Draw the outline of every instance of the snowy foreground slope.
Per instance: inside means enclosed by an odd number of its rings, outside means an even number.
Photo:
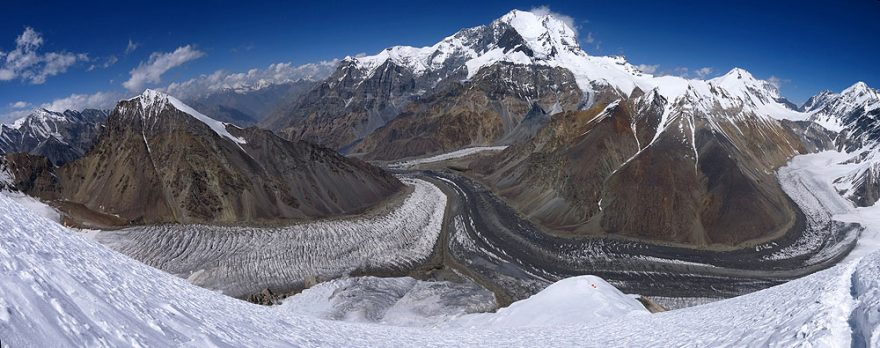
[[[441,328],[406,328],[327,321],[293,314],[292,304],[270,307],[250,304],[189,284],[184,280],[142,264],[99,245],[35,213],[6,196],[0,194],[0,339],[3,347],[60,346],[464,346],[771,346],[849,346],[853,339],[880,345],[880,288],[880,254],[873,253],[856,262],[841,265],[783,285],[725,301],[654,315],[632,309],[617,290],[589,276],[560,281],[565,283],[494,314],[487,314],[470,326],[467,316],[455,319]],[[528,318],[541,308],[559,308],[580,300],[567,290],[573,286],[586,299],[604,298],[602,310],[576,316],[579,320],[559,318],[546,322],[529,322]],[[506,324],[523,326],[513,330]],[[471,328],[478,323],[487,327]]]

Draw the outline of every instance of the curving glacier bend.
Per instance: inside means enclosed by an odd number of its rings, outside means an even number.
[[[489,327],[468,326],[468,315],[451,320],[441,328],[404,328],[321,320],[295,314],[291,304],[269,307],[247,303],[191,284],[187,281],[145,265],[91,241],[35,213],[4,195],[0,195],[0,337],[3,347],[53,346],[60,345],[91,346],[392,346],[609,346],[844,346],[860,342],[867,345],[880,345],[880,253],[875,252],[857,260],[752,294],[696,307],[656,314],[633,310],[625,303],[630,300],[605,283],[588,276],[559,281],[567,286],[552,287],[495,314],[482,314]],[[565,306],[572,299],[568,290],[574,282],[587,289],[574,286],[580,292],[596,291],[605,310],[560,323],[530,322],[527,317],[535,316],[535,309]]]

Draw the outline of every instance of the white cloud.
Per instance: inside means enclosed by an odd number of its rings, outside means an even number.
[[[118,59],[116,55],[112,55],[106,58],[105,58],[103,63],[99,64],[94,64],[90,65],[87,71],[92,71],[100,67],[105,69],[108,68],[118,62]]]
[[[65,52],[50,52],[43,54],[38,52],[44,41],[42,35],[30,27],[26,27],[23,33],[16,38],[16,48],[9,52],[0,52],[0,81],[7,81],[19,78],[34,84],[44,84],[48,77],[66,72],[69,67],[80,61],[89,61],[88,55]]]
[[[704,67],[698,69],[694,71],[694,74],[700,79],[704,79],[710,75],[713,71],[713,68],[709,67]]]
[[[27,107],[31,104],[30,103],[23,101],[16,101],[18,102],[10,103],[10,107],[17,109],[22,109]]]
[[[70,96],[54,100],[48,103],[41,104],[40,107],[48,110],[61,112],[67,110],[81,110],[90,108],[101,109],[108,109],[113,108],[118,101],[123,97],[122,93],[110,91],[104,92],[97,92],[93,94],[71,94]]]
[[[66,97],[57,99],[37,106],[48,110],[62,112],[66,110],[81,110],[90,108],[101,109],[112,109],[118,101],[124,97],[121,92],[105,91],[92,94],[72,94]],[[0,123],[9,123],[26,116],[33,112],[32,104],[24,101],[20,101],[9,105],[15,110],[4,114],[0,114]]]
[[[227,88],[236,89],[258,88],[274,84],[297,81],[302,79],[319,80],[327,77],[333,72],[338,64],[339,59],[310,63],[296,66],[291,63],[279,63],[273,64],[264,69],[252,69],[246,72],[238,73],[229,73],[221,70],[208,75],[204,75],[179,83],[172,83],[162,90],[179,98],[190,98],[204,95]],[[104,109],[112,109],[118,101],[126,97],[128,93],[120,91],[103,91],[90,94],[74,94],[45,103],[39,104],[37,107],[55,111],[80,110],[89,108]],[[9,112],[0,114],[0,123],[7,123],[26,116],[32,112],[33,104],[23,101],[9,104]]]
[[[767,78],[767,82],[774,86],[777,90],[780,89],[782,84],[789,83],[790,81],[789,79],[785,79],[778,77],[774,75],[771,75],[771,76]]]
[[[165,53],[153,52],[147,62],[142,62],[134,69],[130,71],[130,79],[122,84],[123,86],[130,91],[136,92],[141,90],[149,83],[157,83],[161,82],[161,75],[169,70],[185,63],[202,57],[205,54],[189,45],[177,48],[174,52]]]
[[[8,112],[0,115],[0,124],[11,124],[15,121],[27,116],[33,111],[28,109],[26,110],[17,110]]]
[[[671,72],[665,70],[657,73],[660,75],[668,75],[677,76],[685,78],[690,78],[705,79],[711,76],[714,71],[713,67],[705,67],[699,68],[692,70],[686,67],[674,67]]]
[[[238,73],[230,73],[220,70],[208,75],[204,75],[179,83],[172,83],[162,90],[167,93],[182,99],[192,98],[202,96],[225,89],[247,89],[264,87],[270,85],[291,82],[303,79],[310,80],[319,80],[327,77],[333,72],[338,64],[339,60],[330,60],[296,66],[291,63],[279,63],[273,64],[264,69],[252,69],[246,72]]]
[[[580,27],[576,23],[573,17],[556,12],[552,11],[548,6],[546,5],[533,8],[529,11],[539,16],[550,15],[560,20],[564,23],[574,31],[576,36]],[[588,40],[592,36],[588,34]]]
[[[134,42],[130,39],[129,38],[127,46],[124,52],[127,55],[135,51],[140,45],[139,43]]]
[[[592,32],[588,32],[587,35],[586,39],[585,37],[585,41],[587,44],[591,44],[595,42],[595,38],[593,36]]]
[[[660,65],[656,65],[638,64],[640,65],[636,66],[638,70],[644,73],[650,74],[654,74],[658,69]]]
[[[8,81],[14,79],[16,76],[15,72],[9,69],[4,68],[0,68],[0,81]]]

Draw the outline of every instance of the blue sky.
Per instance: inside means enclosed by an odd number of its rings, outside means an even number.
[[[880,19],[880,0],[824,2],[796,1],[740,1],[718,2],[688,1],[579,1],[575,2],[479,1],[322,1],[313,3],[245,1],[200,4],[183,1],[71,2],[6,1],[0,14],[0,116],[0,121],[22,113],[26,109],[78,95],[78,100],[119,98],[143,87],[162,86],[221,70],[233,73],[288,62],[293,66],[363,53],[374,53],[393,45],[428,46],[462,28],[486,24],[515,8],[526,10],[542,6],[574,18],[585,51],[598,55],[618,54],[626,56],[631,63],[655,69],[657,73],[712,77],[737,66],[750,70],[756,77],[778,81],[783,95],[799,103],[822,89],[840,90],[859,80],[880,88]],[[21,69],[10,68],[9,53],[33,53],[42,63]],[[160,71],[137,70],[138,65],[165,65]]]

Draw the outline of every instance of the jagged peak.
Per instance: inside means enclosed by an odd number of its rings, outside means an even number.
[[[575,52],[580,51],[577,35],[577,31],[563,20],[547,10],[536,10],[530,11],[512,10],[494,22],[503,22],[511,27],[524,39],[531,50],[542,56],[551,56],[556,51],[564,49]]]
[[[719,78],[721,79],[732,78],[744,80],[751,80],[756,81],[757,79],[748,71],[742,68],[734,67],[729,72]]]
[[[32,112],[25,116],[14,121],[9,127],[12,129],[19,129],[26,124],[34,122],[45,123],[50,120],[55,121],[62,121],[66,120],[66,115],[72,110],[65,110],[64,112],[60,112],[49,110],[46,108],[40,107],[34,109]]]
[[[875,92],[876,94],[876,91],[870,87],[864,82],[862,81],[858,81],[849,87],[843,90],[842,94],[849,94],[869,92]]]
[[[149,118],[160,113],[168,107],[171,107],[188,115],[194,118],[208,126],[216,133],[221,136],[229,139],[238,144],[247,144],[243,138],[233,136],[226,128],[229,124],[222,122],[216,120],[199,112],[176,98],[165,93],[151,89],[147,89],[141,94],[126,101],[132,102],[137,101],[139,104],[139,116],[142,118]],[[124,114],[128,112],[128,108],[121,103],[117,107],[117,111]]]
[[[142,107],[145,108],[155,105],[163,103],[168,101],[169,95],[165,93],[156,90],[150,89],[145,89],[144,92],[139,95],[127,100],[132,101],[136,100],[140,101]]]

